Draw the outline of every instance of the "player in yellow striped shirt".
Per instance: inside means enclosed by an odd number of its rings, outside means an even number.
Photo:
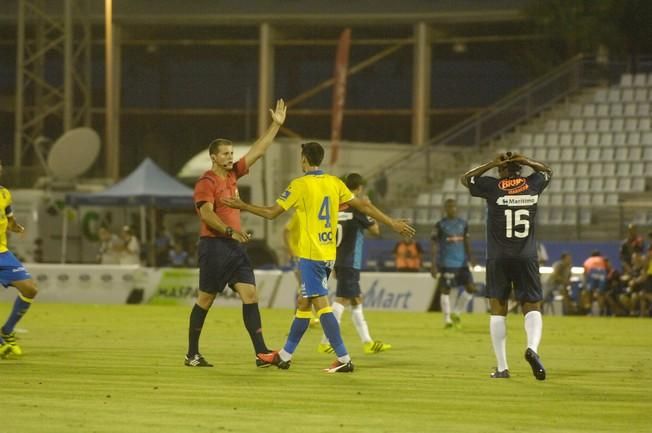
[[[24,227],[16,222],[11,206],[12,201],[11,194],[6,188],[0,186],[0,283],[5,287],[14,286],[19,292],[7,321],[0,329],[0,357],[4,358],[11,354],[22,355],[22,350],[17,344],[14,330],[15,326],[28,310],[37,293],[37,289],[34,281],[21,263],[9,250],[7,244],[7,230],[18,233],[24,232]],[[2,164],[0,160],[0,176],[2,173]]]
[[[392,219],[370,203],[355,197],[340,179],[326,173],[319,168],[324,157],[324,149],[319,143],[309,142],[301,145],[301,163],[304,176],[294,179],[273,205],[265,207],[244,203],[238,198],[221,199],[225,204],[272,220],[291,208],[295,208],[300,228],[298,246],[299,268],[301,276],[301,291],[298,301],[298,307],[284,347],[278,352],[258,355],[259,359],[274,364],[283,369],[289,368],[293,353],[309,325],[312,306],[316,310],[323,329],[337,355],[337,359],[326,371],[330,373],[341,372],[352,372],[354,368],[347,350],[342,340],[338,323],[329,304],[327,283],[336,255],[336,237],[338,210],[341,203],[346,203],[350,206],[386,225],[406,237],[413,237],[416,230],[404,221]]]

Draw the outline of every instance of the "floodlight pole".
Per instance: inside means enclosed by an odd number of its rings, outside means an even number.
[[[263,136],[269,125],[269,109],[273,103],[274,64],[273,29],[269,23],[264,23],[260,25],[259,34],[260,43],[259,54],[259,81],[258,104],[258,136]],[[263,202],[267,204],[267,198],[273,195],[272,189],[275,187],[273,181],[274,174],[269,166],[270,157],[262,158],[262,179]],[[264,227],[263,238],[267,240],[270,229],[271,222],[265,218],[263,226]],[[272,151],[277,152],[272,146]]]
[[[47,131],[47,135],[56,137],[76,126],[90,126],[90,66],[91,32],[87,0],[62,0],[60,12],[43,0],[19,0],[17,11],[16,89],[14,155],[14,169],[19,170],[31,161],[26,157],[28,151],[32,149],[38,137],[43,136],[45,125],[61,125],[60,129]],[[47,59],[61,60],[63,83],[51,74],[46,74],[45,65]]]

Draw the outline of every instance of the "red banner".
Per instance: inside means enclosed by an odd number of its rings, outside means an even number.
[[[335,62],[334,77],[332,114],[331,137],[331,159],[330,164],[333,165],[338,161],[343,117],[343,112],[345,103],[347,74],[351,39],[351,29],[347,28],[341,34],[338,44]]]

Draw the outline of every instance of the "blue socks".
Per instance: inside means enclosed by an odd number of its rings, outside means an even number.
[[[22,296],[20,293],[16,298],[14,303],[13,308],[7,320],[3,326],[1,330],[3,334],[9,334],[13,332],[16,325],[28,310],[32,303],[32,299]]]
[[[307,312],[308,317],[301,317],[304,312],[298,311],[291,325],[287,340],[283,348],[287,352],[290,354],[294,353],[294,352],[306,330],[308,329],[310,321],[311,313]]]
[[[335,351],[338,357],[342,357],[348,354],[347,350],[342,339],[338,322],[329,306],[330,311],[323,313],[321,311],[318,313],[323,330],[331,345]]]

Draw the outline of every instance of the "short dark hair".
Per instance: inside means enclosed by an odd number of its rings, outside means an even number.
[[[233,144],[231,140],[221,138],[217,138],[210,143],[208,148],[209,152],[209,156],[210,155],[217,153],[218,151],[219,146],[223,145],[227,145],[232,146]]]
[[[453,204],[457,204],[457,203],[456,199],[452,198],[447,198],[446,200],[445,198],[444,205],[447,205],[452,202]]]
[[[357,189],[357,188],[366,184],[366,183],[361,175],[357,173],[349,173],[345,178],[345,183],[348,189],[353,190]]]
[[[308,142],[300,145],[302,149],[301,153],[307,160],[310,166],[318,166],[322,163],[324,155],[324,149],[319,143],[315,142]]]

